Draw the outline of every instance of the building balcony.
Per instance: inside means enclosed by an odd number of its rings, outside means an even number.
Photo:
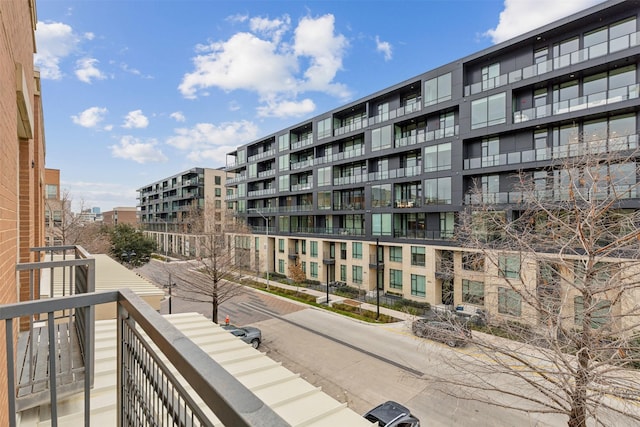
[[[417,239],[440,240],[445,240],[453,238],[453,231],[445,230],[442,231],[438,230],[393,230],[393,237],[399,239]]]
[[[274,188],[267,188],[265,189],[249,191],[247,192],[248,197],[259,197],[267,195],[272,195],[276,193],[276,189]],[[225,199],[229,201],[229,198]]]
[[[513,191],[469,194],[465,194],[465,204],[470,205],[493,204],[519,204],[527,202],[536,201],[544,202],[547,201],[554,202],[569,201],[571,197],[575,197],[569,189],[561,188],[556,189],[542,190],[529,193],[518,191]],[[623,185],[613,185],[606,187],[599,188],[598,191],[592,191],[592,188],[587,186],[582,189],[573,189],[579,193],[578,197],[585,200],[613,200],[634,199],[638,198],[638,188],[637,184],[627,184]]]
[[[393,120],[402,116],[416,112],[421,111],[422,107],[422,97],[417,97],[414,102],[390,111],[388,113],[375,116],[369,118],[369,126],[381,123],[389,120]]]
[[[307,137],[302,139],[298,141],[292,142],[291,143],[291,150],[295,150],[308,146],[313,145],[314,139],[313,141],[313,136],[309,136]]]
[[[313,205],[293,205],[291,206],[281,206],[277,208],[276,208],[275,212],[282,213],[306,212],[308,212],[313,210]]]
[[[96,270],[92,257],[76,253],[77,257],[17,265],[18,272],[38,282],[53,277],[65,277],[66,295],[0,306],[0,318],[6,323],[6,364],[8,376],[8,425],[143,425],[255,426],[324,425],[329,420],[337,425],[369,426],[364,418],[199,314],[193,313],[162,316],[131,289],[93,292]],[[112,320],[96,320],[97,315],[106,306],[112,307]],[[25,325],[16,337],[18,323]]]
[[[295,184],[291,185],[291,191],[304,191],[313,189],[313,183],[309,182],[305,183],[303,183]]]
[[[376,172],[372,172],[368,174],[368,181],[376,181],[400,178],[412,177],[421,175],[422,171],[421,164],[416,166],[408,167]]]
[[[426,129],[418,131],[413,135],[409,135],[402,137],[394,138],[394,147],[398,148],[418,144],[435,140],[458,135],[459,133],[459,126],[455,125],[450,127],[428,131]]]
[[[361,183],[366,182],[368,178],[368,174],[363,174],[355,175],[339,177],[333,179],[333,185],[345,185]]]
[[[275,148],[267,151],[253,155],[249,157],[248,158],[248,162],[251,163],[268,157],[275,156],[276,152]]]
[[[364,153],[364,148],[359,148],[350,150],[318,158],[314,159],[314,164],[317,165],[338,162],[342,160],[358,157],[361,157]]]
[[[633,84],[631,85],[610,90],[574,98],[519,111],[513,112],[513,122],[518,123],[583,110],[638,98],[640,91],[640,84]]]
[[[258,178],[265,178],[275,176],[276,172],[276,170],[274,169],[268,169],[270,170],[265,170],[257,173]]]
[[[233,178],[230,178],[226,180],[226,184],[233,184],[241,182],[247,179],[247,176],[245,175],[239,175]]]
[[[537,76],[559,69],[573,65],[592,59],[605,56],[605,55],[638,46],[640,38],[640,32],[635,32],[576,51],[513,71],[507,74],[502,75],[466,86],[464,90],[465,96],[473,95],[478,93]]]
[[[334,136],[339,136],[344,134],[361,130],[368,126],[368,121],[365,117],[361,119],[357,119],[348,124],[344,125],[345,126],[337,127],[334,131]]]

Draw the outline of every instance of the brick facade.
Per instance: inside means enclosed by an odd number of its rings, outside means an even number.
[[[42,126],[42,113],[40,105],[39,75],[35,72],[33,66],[35,19],[35,4],[31,1],[0,1],[0,31],[3,37],[0,47],[0,116],[0,208],[0,304],[15,302],[18,298],[18,287],[15,263],[34,260],[28,248],[43,244],[43,223],[44,136]],[[0,346],[0,425],[8,425],[6,354],[5,345]],[[21,98],[32,111],[27,121],[30,137],[20,137],[20,117],[19,106]],[[0,332],[0,342],[5,343],[4,328]],[[25,82],[20,95],[17,90],[21,82]]]

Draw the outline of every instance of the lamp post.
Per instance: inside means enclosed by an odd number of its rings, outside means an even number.
[[[176,283],[172,283],[171,277],[171,273],[169,273],[169,275],[168,284],[164,285],[165,288],[168,288],[169,292],[169,297],[168,310],[169,314],[172,314],[172,288],[176,286]]]
[[[376,318],[378,321],[380,314],[380,288],[379,284],[380,274],[379,270],[380,266],[379,261],[380,263],[379,257],[380,259],[379,246],[379,240],[377,237],[376,242],[376,297],[377,307]]]
[[[252,208],[248,210],[250,211],[254,211],[260,215],[266,222],[266,258],[266,270],[267,290],[271,289],[270,288],[269,265],[269,255],[268,251],[269,247],[269,218],[264,216],[260,211],[254,208]]]

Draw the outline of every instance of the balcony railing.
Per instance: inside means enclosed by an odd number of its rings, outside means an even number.
[[[266,158],[275,155],[276,151],[275,149],[271,149],[248,157],[248,162],[254,162],[258,160]]]
[[[16,426],[18,409],[14,353],[14,323],[24,316],[40,318],[50,338],[54,338],[58,325],[55,319],[58,313],[78,313],[84,310],[91,314],[99,304],[117,303],[117,327],[117,413],[118,425],[165,425],[168,421],[173,425],[212,426],[211,412],[226,426],[288,426],[283,419],[174,326],[129,289],[119,291],[92,293],[0,306],[0,317],[6,324],[7,361],[10,427]],[[61,386],[59,380],[51,376],[48,381],[51,425],[58,426],[59,393]],[[89,375],[84,375],[82,381],[84,396],[84,425],[91,425],[91,383]],[[87,328],[89,333],[83,338],[85,345],[85,372],[92,372],[94,356],[92,328]],[[60,357],[48,357],[49,367],[48,372],[56,372],[59,358],[64,358],[53,339],[49,339],[48,352]],[[183,385],[186,381],[208,407],[201,407]],[[164,360],[172,364],[184,380],[177,379]]]
[[[354,149],[326,156],[314,159],[314,164],[317,165],[329,163],[332,163],[346,159],[363,156],[364,152],[364,147]]]
[[[421,165],[417,165],[409,167],[394,169],[384,171],[374,172],[370,172],[368,175],[368,180],[371,181],[387,180],[389,179],[411,177],[417,176],[422,173],[422,169]]]
[[[613,185],[606,187],[599,188],[595,191],[589,187],[574,190],[564,189],[542,190],[529,193],[517,191],[465,194],[465,204],[469,205],[492,204],[518,204],[530,201],[567,201],[576,196],[585,200],[617,200],[638,198],[639,193],[638,184],[625,184],[623,185]]]
[[[248,191],[247,195],[250,197],[257,197],[267,195],[271,195],[276,193],[276,189],[274,188],[267,188],[265,189],[249,191]]]
[[[291,150],[295,150],[299,149],[303,147],[312,145],[314,141],[312,136],[308,136],[304,138],[297,141],[292,141],[291,144]]]
[[[528,109],[514,112],[513,115],[513,122],[518,123],[541,118],[582,110],[624,101],[626,100],[638,98],[640,91],[640,84],[630,85],[601,92],[543,105]]]
[[[425,129],[419,130],[416,134],[395,138],[394,145],[396,148],[413,145],[421,143],[458,135],[459,131],[459,125],[455,125],[450,127],[428,131]]]
[[[635,32],[607,41],[536,64],[529,66],[489,79],[469,85],[465,86],[465,96],[476,94],[481,92],[540,75],[562,68],[573,65],[611,53],[630,48],[638,45],[640,40],[640,32]]]
[[[453,231],[445,230],[441,231],[435,230],[394,230],[392,235],[396,238],[405,239],[419,239],[440,240],[444,240],[453,238]]]
[[[415,102],[406,105],[390,111],[388,113],[375,116],[369,118],[369,125],[379,124],[385,121],[392,120],[414,112],[420,111],[422,108],[422,98],[418,97]]]
[[[334,136],[339,136],[351,132],[355,131],[360,130],[368,126],[368,121],[365,117],[360,119],[355,119],[350,123],[343,126],[339,127],[334,130]]]

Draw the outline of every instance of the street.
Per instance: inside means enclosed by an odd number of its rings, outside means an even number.
[[[424,425],[447,426],[554,426],[566,424],[566,417],[555,415],[528,414],[514,410],[456,398],[446,393],[446,384],[437,384],[444,392],[438,390],[430,380],[433,372],[443,376],[459,374],[446,361],[454,357],[474,357],[474,348],[450,348],[443,344],[413,336],[407,321],[384,325],[374,325],[294,302],[290,300],[248,288],[240,295],[222,304],[219,311],[220,323],[228,314],[231,323],[241,326],[249,325],[262,329],[263,341],[259,349],[273,359],[357,412],[362,413],[387,400],[394,400],[409,407]],[[174,289],[172,312],[197,311],[211,318],[211,304],[181,301],[179,286]],[[146,271],[139,274],[155,277],[157,281],[167,280],[167,270],[160,263],[155,267],[145,269],[157,271],[153,274]],[[161,313],[168,313],[167,300],[162,302]],[[496,400],[509,406],[507,401],[496,396]]]

